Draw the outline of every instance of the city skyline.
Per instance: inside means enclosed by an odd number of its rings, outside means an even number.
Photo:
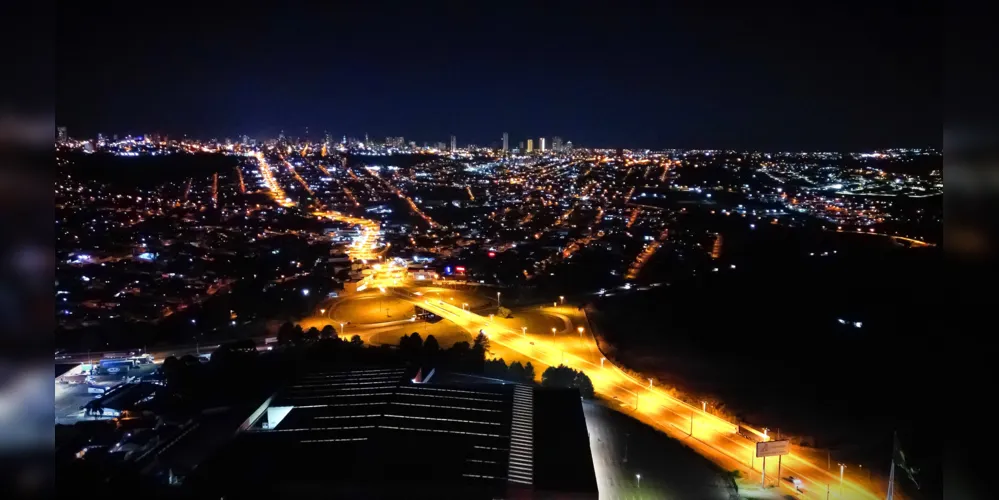
[[[372,137],[403,136],[418,141],[441,141],[454,133],[465,144],[497,144],[497,130],[520,138],[558,135],[592,147],[790,150],[866,150],[895,147],[939,147],[939,47],[923,33],[932,29],[924,12],[868,9],[858,16],[825,12],[824,17],[753,11],[738,19],[674,9],[616,9],[612,12],[550,7],[528,17],[514,15],[515,7],[498,12],[482,7],[407,12],[399,16],[377,17],[377,9],[348,6],[336,11],[289,9],[276,18],[204,5],[196,16],[180,13],[136,19],[125,10],[103,5],[95,7],[65,6],[60,9],[57,104],[60,125],[87,137],[109,131],[154,131],[173,136],[274,136],[281,130],[367,131]],[[268,28],[253,38],[244,37],[245,26],[259,24]],[[524,34],[509,41],[497,35],[511,28]],[[230,23],[209,23],[217,14],[233,19]],[[178,37],[181,32],[199,33],[198,37]],[[394,43],[405,38],[405,50]],[[110,49],[114,55],[94,57]],[[852,36],[841,36],[847,26]]]

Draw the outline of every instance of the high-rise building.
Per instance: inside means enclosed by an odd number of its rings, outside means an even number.
[[[531,139],[527,139],[526,152],[528,153],[532,153],[533,151],[533,140]]]
[[[520,143],[519,141],[518,150],[520,151],[524,151],[525,149],[525,145],[523,141],[521,141]]]
[[[58,142],[64,142],[68,140],[67,129],[67,128],[63,126],[64,127],[57,127],[57,138],[56,138]]]
[[[103,134],[102,133],[98,133],[97,136],[97,141],[98,143],[105,142],[105,138]]]
[[[457,148],[456,147],[456,138],[453,134],[450,137],[450,150],[451,152],[455,152]]]
[[[403,137],[393,137],[389,136],[391,137],[386,137],[385,142],[385,147],[391,147],[400,148],[404,147],[405,142]]]
[[[572,141],[567,141],[565,145],[565,151],[570,152],[571,152],[573,148],[573,144]]]
[[[546,150],[545,139],[544,137],[541,137],[539,140],[540,151],[543,153]]]
[[[437,150],[440,151],[444,151],[445,149],[445,143],[441,142],[437,142],[436,147]]]
[[[555,152],[561,152],[562,148],[562,140],[560,137],[556,136],[552,138],[552,150]]]
[[[509,138],[508,134],[509,133],[505,132],[502,135],[502,150],[504,153],[508,152],[509,146],[508,142]]]

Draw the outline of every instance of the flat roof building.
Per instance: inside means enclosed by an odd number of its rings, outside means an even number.
[[[222,452],[199,466],[186,483],[196,494],[229,498],[254,497],[264,494],[380,498],[551,498],[553,492],[567,492],[574,498],[596,498],[597,493],[585,424],[573,425],[584,420],[577,391],[551,391],[514,383],[457,383],[453,377],[439,384],[415,369],[397,368],[365,369],[309,373],[271,397],[247,419],[241,431]],[[537,421],[553,433],[542,439],[534,431]],[[569,419],[566,425],[556,424],[550,418]],[[579,455],[555,461],[567,451]],[[538,415],[539,407],[551,416]],[[537,443],[545,443],[545,450],[538,450]],[[543,457],[540,468],[534,457]]]

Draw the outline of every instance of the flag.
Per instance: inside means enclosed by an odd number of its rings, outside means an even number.
[[[906,460],[905,454],[900,445],[900,442],[897,436],[897,431],[894,435],[893,444],[893,463],[902,470],[906,472],[907,476],[919,490],[919,485],[915,478],[916,474],[918,473],[918,469],[909,465]]]

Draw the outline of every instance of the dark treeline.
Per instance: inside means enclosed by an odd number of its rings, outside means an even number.
[[[124,157],[103,153],[87,154],[71,152],[60,152],[60,156],[66,156],[72,163],[65,168],[68,172],[81,175],[88,179],[127,186],[151,187],[161,182],[174,181],[194,176],[209,176],[216,172],[229,173],[238,163],[240,157],[206,153],[192,154],[181,153],[159,156]]]

